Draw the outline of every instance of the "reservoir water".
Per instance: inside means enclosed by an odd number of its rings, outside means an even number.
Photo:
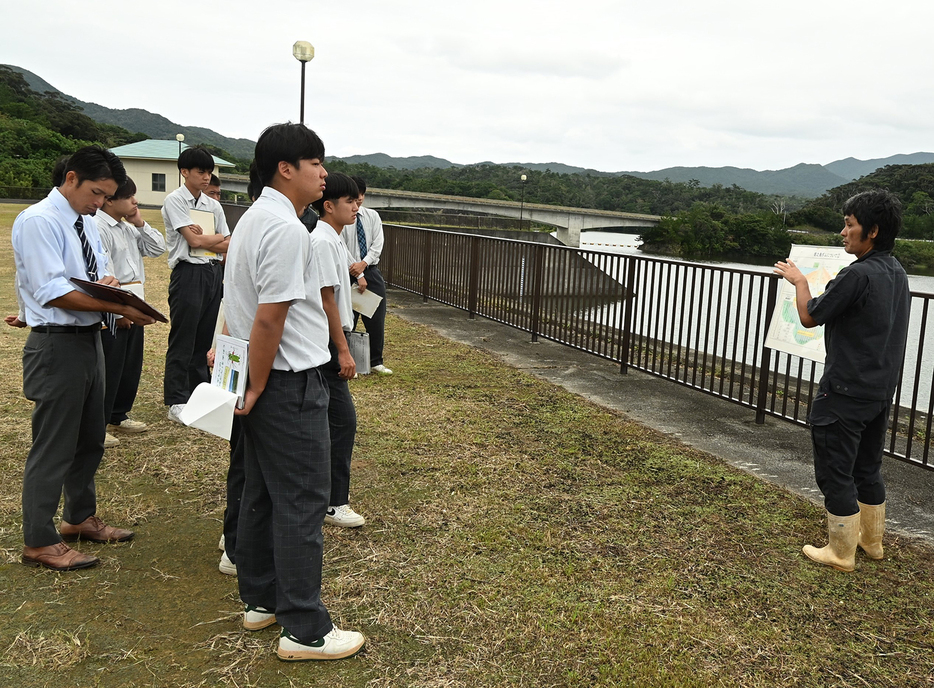
[[[899,400],[900,406],[912,406],[926,412],[930,408],[932,383],[934,375],[934,327],[922,327],[926,309],[933,310],[929,304],[934,295],[934,277],[927,275],[909,275],[909,287],[917,296],[913,297],[905,366]],[[594,231],[583,231],[581,235],[580,249],[595,251],[661,258],[681,263],[689,262],[667,256],[652,256],[639,250],[640,242],[637,235]],[[755,357],[755,342],[748,332],[737,332],[735,328],[727,328],[725,335],[702,329],[702,338],[695,339],[700,323],[694,322],[689,341],[709,353],[734,351],[737,346],[747,348],[747,356]],[[692,294],[696,290],[704,303],[699,312],[713,313],[719,306],[721,313],[731,313],[730,319],[745,323],[745,311],[749,296],[747,280],[743,294],[724,292],[719,303],[709,303],[710,295],[697,282],[702,278],[695,276],[695,284],[688,285]],[[655,332],[672,333],[662,338],[672,343],[683,330],[677,312],[668,317],[670,321],[657,328],[653,319],[659,309],[656,304],[641,312],[644,301],[636,298],[633,321],[636,333],[650,336]],[[591,309],[587,317],[609,326],[617,326],[623,304],[619,302]],[[755,265],[746,263],[705,261],[700,264],[721,268],[730,268],[765,274],[771,273],[771,265]],[[797,375],[799,359],[792,357],[790,363],[783,354],[778,369],[784,370],[790,364],[791,375]],[[660,295],[666,292],[666,285],[659,279],[653,286],[653,292]],[[823,366],[814,363],[814,378],[819,380]],[[804,374],[806,378],[811,376],[811,362],[804,362]],[[753,303],[760,300],[758,289],[753,287]],[[913,385],[916,374],[919,382],[916,390]],[[737,287],[743,288],[742,282],[736,280]],[[660,296],[653,304],[662,303]],[[934,317],[933,311],[926,316]]]

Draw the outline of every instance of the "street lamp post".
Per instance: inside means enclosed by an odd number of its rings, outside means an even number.
[[[524,207],[524,199],[525,187],[527,180],[527,175],[523,174],[520,176],[521,188],[520,217],[520,231],[522,228],[523,215]]]
[[[182,151],[182,143],[185,138],[184,134],[180,133],[176,135],[176,139],[178,142],[178,151],[179,159]],[[179,168],[178,177],[178,187],[181,187],[182,183],[180,171]]]
[[[304,125],[305,88],[305,67],[307,62],[311,61],[314,57],[315,52],[312,44],[306,41],[296,41],[293,46],[293,56],[301,62],[301,78],[300,123]]]

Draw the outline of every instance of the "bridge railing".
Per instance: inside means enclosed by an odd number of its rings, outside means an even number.
[[[764,343],[781,278],[762,272],[526,242],[387,224],[381,267],[388,284],[466,311],[469,317],[483,316],[529,333],[532,340],[547,339],[620,363],[622,374],[633,368],[752,409],[759,424],[768,416],[804,425],[822,372],[821,364],[767,348]],[[913,293],[909,344],[895,400],[886,451],[889,456],[932,470],[930,437],[934,406],[934,363],[923,356],[934,344],[934,332],[926,327],[932,294]]]

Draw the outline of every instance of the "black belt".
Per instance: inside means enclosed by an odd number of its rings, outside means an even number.
[[[53,334],[59,333],[78,334],[96,332],[101,329],[101,323],[84,326],[66,326],[56,325],[36,326],[31,328],[33,332]]]

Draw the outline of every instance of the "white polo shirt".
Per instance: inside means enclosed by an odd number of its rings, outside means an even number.
[[[350,256],[340,236],[332,226],[323,220],[319,220],[311,235],[314,258],[318,264],[319,284],[320,288],[333,287],[342,327],[346,331],[352,331],[354,326],[349,269]]]
[[[190,247],[187,241],[179,232],[179,228],[198,223],[191,221],[189,210],[198,210],[212,212],[215,220],[215,233],[225,236],[230,235],[223,210],[219,202],[203,193],[196,199],[184,184],[166,196],[161,212],[164,221],[169,267],[173,269],[178,262],[183,261],[195,264],[206,264],[219,259],[190,255]]]
[[[249,340],[258,304],[291,302],[283,333],[272,369],[297,372],[317,367],[330,361],[328,321],[321,302],[318,270],[313,255],[311,235],[298,218],[294,207],[287,197],[270,187],[265,187],[261,195],[239,221],[228,252],[225,270],[225,296],[224,305],[228,329],[232,336]]]

